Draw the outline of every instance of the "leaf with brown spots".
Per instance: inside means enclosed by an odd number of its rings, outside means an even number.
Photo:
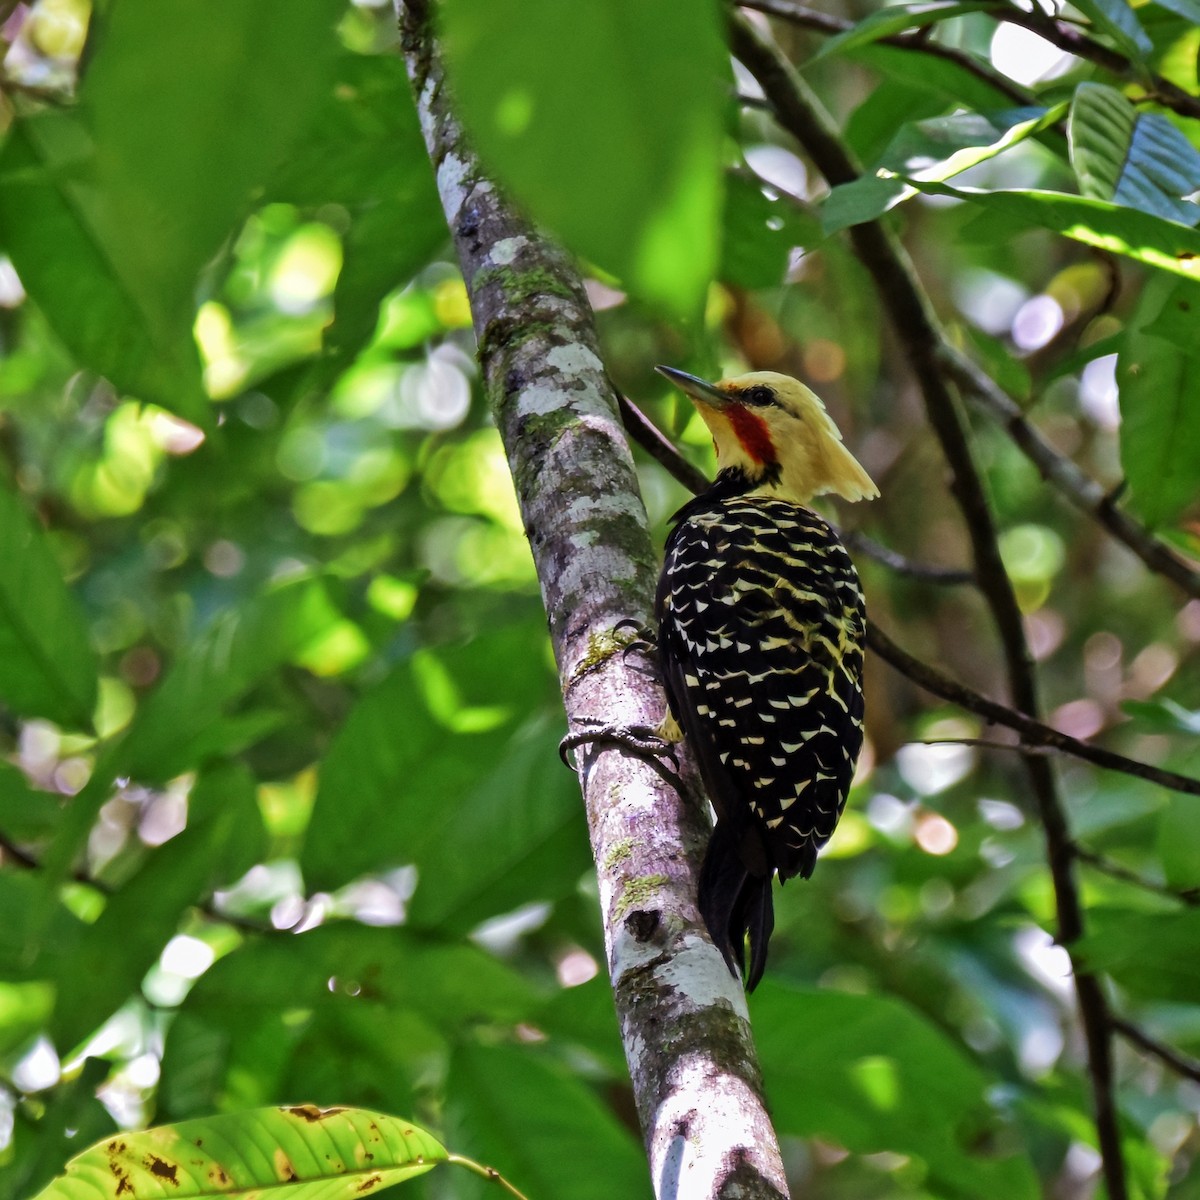
[[[286,1195],[288,1200],[319,1196],[324,1200],[362,1196],[425,1173],[449,1158],[446,1150],[436,1139],[409,1121],[361,1109],[325,1108],[307,1104],[283,1108],[268,1108],[187,1121],[105,1140],[69,1161],[65,1173],[51,1182],[34,1200],[200,1200],[248,1190],[263,1200]]]

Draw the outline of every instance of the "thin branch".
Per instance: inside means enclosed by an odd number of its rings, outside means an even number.
[[[1195,1059],[1154,1038],[1126,1019],[1113,1014],[1110,1018],[1113,1027],[1128,1040],[1162,1061],[1173,1070],[1181,1075],[1200,1083],[1200,1060]]]
[[[1189,93],[1172,82],[1088,36],[1077,27],[1048,15],[1034,5],[1030,13],[1013,5],[1005,4],[996,7],[988,14],[999,20],[1031,30],[1063,51],[1091,62],[1119,77],[1137,82],[1149,81],[1154,101],[1186,117],[1200,120],[1200,98]]]
[[[929,302],[900,243],[888,227],[877,221],[853,226],[848,232],[860,260],[870,273],[921,390],[929,420],[951,469],[951,491],[962,513],[971,541],[976,577],[999,634],[1015,706],[1036,719],[1040,706],[1034,669],[1013,587],[1002,562],[990,507],[969,446],[966,426],[943,372],[939,354],[944,339]],[[775,45],[735,13],[730,20],[732,51],[758,82],[775,109],[777,122],[795,137],[831,186],[854,181],[860,174],[835,125],[809,87]],[[1097,978],[1077,965],[1074,976],[1080,1017],[1087,1044],[1098,1141],[1109,1200],[1126,1200],[1128,1193],[1115,1100],[1107,999]],[[1058,940],[1067,948],[1084,933],[1083,909],[1074,878],[1069,825],[1049,761],[1030,754],[1023,759],[1043,828],[1056,906]]]
[[[1169,579],[1191,597],[1200,599],[1200,569],[1190,564],[1173,549],[1116,505],[1114,496],[1086,474],[1068,457],[1057,451],[1027,419],[1020,407],[995,381],[966,355],[943,339],[939,352],[941,364],[960,386],[998,422],[1045,479],[1078,509],[1127,546],[1152,571]]]
[[[1034,105],[1038,101],[1033,92],[1018,85],[972,54],[928,40],[918,32],[892,35],[877,39],[877,43],[942,59],[953,63],[1020,106]],[[835,36],[853,29],[856,22],[815,10],[789,0],[738,0],[739,7],[776,17],[802,28]]]
[[[1200,796],[1200,780],[1160,768],[1093,745],[1064,733],[1016,709],[986,697],[905,651],[889,638],[874,621],[867,628],[867,645],[876,654],[925,690],[984,718],[991,723],[1011,729],[1019,734],[1024,745],[1052,749],[1104,768],[1140,778],[1177,792]]]
[[[0,834],[0,850],[5,858],[10,859],[17,865],[25,869],[37,869],[40,865],[36,858],[23,849],[1,831]]]
[[[619,410],[625,430],[648,454],[662,465],[676,480],[693,493],[699,493],[708,487],[709,482],[704,474],[684,457],[675,446],[633,402],[618,391]]]
[[[1200,906],[1200,888],[1177,890],[1141,875],[1120,863],[1076,843],[1074,850],[1076,858],[1102,873],[1132,886],[1177,900],[1189,906]]]
[[[479,164],[454,114],[425,0],[397,0],[402,46],[429,157],[470,300],[482,378],[505,447],[541,588],[568,718],[575,731],[595,717],[630,727],[656,724],[666,707],[657,677],[642,670],[613,631],[622,620],[649,623],[658,568],[631,454],[598,347],[591,309],[574,263],[509,204]],[[654,1186],[659,1197],[740,1195],[750,1200],[781,1200],[788,1192],[779,1146],[765,1107],[744,993],[707,936],[694,902],[700,862],[710,831],[703,806],[660,779],[644,757],[626,747],[599,744],[579,753],[581,784],[598,880],[608,968]]]
[[[875,541],[859,530],[841,532],[841,539],[850,550],[875,560],[900,575],[926,582],[950,586],[971,584],[975,582],[975,575],[969,570],[917,562]]]

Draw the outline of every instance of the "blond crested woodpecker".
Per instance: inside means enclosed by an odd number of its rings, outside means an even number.
[[[877,487],[847,449],[818,396],[795,379],[766,371],[713,383],[662,365],[656,369],[689,395],[714,437],[719,471],[711,487],[675,513],[656,599],[659,651],[670,710],[694,755],[717,817],[699,880],[698,909],[731,970],[752,990],[762,977],[773,921],[772,878],[808,877],[841,815],[862,742],[864,603],[855,568],[835,532],[808,505],[814,496],[830,492],[852,501],[878,496]],[[748,935],[751,962],[746,974],[744,948]]]

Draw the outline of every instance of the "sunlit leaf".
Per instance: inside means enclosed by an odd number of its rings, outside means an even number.
[[[1151,52],[1152,45],[1131,6],[1124,0],[1078,0],[1076,7],[1093,21],[1096,27],[1110,37],[1120,50],[1136,61]]]
[[[998,227],[1013,229],[1036,227],[1045,228],[1082,243],[1138,260],[1148,265],[1191,279],[1200,280],[1200,233],[1179,224],[1109,202],[1036,189],[1005,189],[989,192],[977,189],[953,188],[941,183],[920,181],[910,177],[906,180],[922,192],[949,197],[972,203],[997,222],[971,229],[973,236],[995,236]]]
[[[212,732],[221,724],[226,708],[273,670],[292,659],[340,618],[321,582],[301,578],[277,586],[216,619],[200,638],[189,646],[138,711],[124,737],[108,745],[100,756],[90,781],[74,801],[43,864],[49,882],[66,870],[105,800],[116,774],[129,775],[143,782],[162,782],[198,764],[201,758],[225,748],[213,744]],[[238,726],[226,727],[236,741],[242,734]]]
[[[126,1132],[97,1144],[71,1160],[65,1173],[38,1194],[37,1200],[118,1200],[122,1197],[211,1197],[251,1191],[264,1199],[286,1195],[297,1200],[349,1200],[420,1175],[447,1159],[447,1151],[435,1138],[411,1122],[362,1109],[300,1105],[200,1118],[137,1132]]]
[[[187,828],[151,853],[137,871],[108,895],[102,915],[82,931],[68,960],[60,959],[52,973],[57,995],[52,1029],[58,1042],[71,1047],[112,1013],[138,985],[176,930],[187,907],[205,899],[212,886],[248,869],[263,840],[252,778],[244,768],[230,766],[204,777],[190,795]]]
[[[1179,198],[1195,191],[1200,172],[1200,153],[1164,116],[1138,112],[1121,92],[1105,85],[1087,82],[1080,84],[1072,101],[1069,128],[1071,159],[1084,195],[1106,200],[1191,226],[1200,220],[1200,206]]]
[[[207,417],[192,332],[197,276],[246,209],[253,188],[262,183],[302,129],[313,104],[326,86],[336,44],[332,26],[345,7],[337,0],[321,0],[297,10],[285,0],[263,0],[251,6],[235,0],[127,0],[95,12],[89,44],[90,57],[76,114],[50,114],[22,126],[0,158],[0,232],[26,286],[80,363],[109,377],[118,388],[203,423]]]
[[[5,565],[0,574],[0,702],[16,713],[26,717],[44,717],[73,728],[89,728],[97,695],[96,661],[89,642],[86,618],[80,603],[66,585],[44,532],[9,488],[0,485],[0,559]]]
[[[403,64],[397,57],[346,54],[337,59],[334,81],[316,112],[300,147],[267,186],[266,196],[316,209],[329,203],[343,206],[352,220],[343,238],[344,260],[334,296],[335,319],[323,339],[328,353],[321,362],[323,376],[329,378],[368,340],[376,325],[380,300],[424,265],[448,234]]]
[[[681,6],[669,0],[612,0],[605,4],[563,4],[558,0],[452,0],[439,6],[451,82],[464,119],[482,156],[529,211],[561,236],[571,249],[618,277],[626,288],[685,319],[697,317],[717,260],[716,219],[719,209],[722,158],[721,125],[729,65],[721,43],[718,6],[711,0]]]
[[[1190,351],[1150,331],[1160,322],[1168,323],[1200,310],[1200,284],[1177,280],[1169,287],[1165,278],[1146,293],[1119,353],[1117,373],[1122,416],[1121,435],[1122,464],[1130,486],[1132,507],[1153,527],[1171,521],[1200,496],[1200,456],[1195,451],[1200,442],[1200,346],[1194,343]]]
[[[914,181],[944,181],[997,155],[1057,123],[1066,113],[1066,104],[1047,109],[1019,109],[986,115],[964,114],[927,120],[903,127],[883,157],[883,165],[876,175],[865,175],[853,182],[835,187],[822,205],[822,227],[827,234],[872,219],[920,193]],[[932,156],[939,161],[912,170],[914,163],[927,162]],[[947,157],[944,152],[948,147],[957,147]],[[913,183],[903,178],[911,174]]]
[[[990,6],[981,0],[918,0],[914,3],[899,3],[877,9],[850,29],[827,40],[811,61],[858,49],[880,39],[910,30],[926,28],[937,23],[973,12],[985,10]]]
[[[793,988],[766,981],[754,996],[755,1033],[776,1125],[781,1134],[823,1137],[861,1154],[888,1150],[922,1158],[938,1194],[987,1199],[1000,1195],[1032,1199],[1041,1193],[1028,1160],[1022,1155],[989,1156],[980,1149],[1003,1122],[986,1100],[990,1080],[942,1032],[896,1001],[882,996]]]

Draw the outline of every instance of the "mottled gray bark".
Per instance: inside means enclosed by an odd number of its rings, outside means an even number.
[[[573,262],[504,201],[465,143],[448,100],[423,0],[397,0],[406,60],[440,194],[469,293],[484,381],[506,449],[539,577],[571,726],[589,717],[626,725],[657,723],[665,708],[663,690],[639,654],[625,654],[613,628],[621,620],[649,622],[657,564],[630,452],[596,342],[592,314]],[[655,1189],[659,1198],[777,1198],[787,1194],[777,1140],[765,1109],[744,995],[706,935],[695,907],[695,877],[709,824],[698,803],[682,798],[651,762],[621,747],[597,746],[579,751],[580,778],[598,874],[609,970]]]

